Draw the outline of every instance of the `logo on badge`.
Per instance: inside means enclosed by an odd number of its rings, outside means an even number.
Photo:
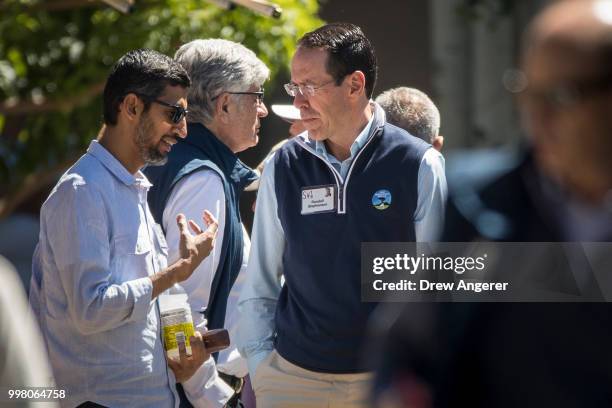
[[[380,210],[384,210],[388,208],[391,204],[392,200],[392,194],[387,190],[383,189],[375,192],[372,198],[372,204],[376,209]]]

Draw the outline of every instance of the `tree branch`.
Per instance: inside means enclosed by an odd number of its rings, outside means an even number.
[[[31,101],[19,101],[16,103],[8,103],[6,102],[0,103],[0,114],[7,115],[19,115],[35,113],[41,113],[59,111],[69,111],[88,102],[103,91],[104,87],[104,83],[98,83],[81,93],[68,99],[58,100],[46,100],[39,104],[37,104]]]

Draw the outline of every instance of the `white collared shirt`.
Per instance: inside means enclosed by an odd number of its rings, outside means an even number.
[[[211,211],[219,223],[215,247],[209,256],[203,260],[190,277],[180,284],[188,295],[194,323],[198,329],[203,330],[205,322],[200,310],[208,305],[213,280],[219,264],[223,239],[226,216],[225,212],[226,206],[222,179],[214,170],[205,169],[195,172],[183,178],[174,186],[165,206],[162,221],[169,247],[169,260],[173,261],[179,258],[178,252],[180,237],[179,231],[176,227],[176,216],[180,213],[202,225],[202,214],[205,209]],[[220,352],[216,364],[212,357],[202,365],[188,381],[182,384],[189,401],[196,407],[222,407],[233,394],[233,390],[218,376],[217,370],[238,377],[243,377],[248,374],[246,360],[240,356],[235,344],[238,319],[237,301],[244,280],[250,245],[249,237],[243,226],[243,262],[237,278],[230,292],[228,299],[224,326],[230,334],[230,346]]]

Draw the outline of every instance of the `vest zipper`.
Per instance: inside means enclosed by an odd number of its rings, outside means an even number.
[[[340,201],[342,204],[342,211],[339,211],[339,213],[344,214],[346,213],[345,205],[346,197],[346,192],[348,185],[349,180],[354,166],[360,156],[377,134],[381,131],[377,129],[367,141],[363,147],[359,151],[355,157],[349,168],[346,179],[345,178],[343,186],[340,190],[340,194],[341,196]]]
[[[316,157],[323,161],[330,170],[334,176],[338,190],[338,197],[337,201],[338,205],[337,214],[346,214],[345,202],[346,200],[346,191],[352,170],[357,160],[365,149],[379,132],[381,128],[378,128],[371,136],[357,154],[351,165],[347,174],[347,177],[344,181],[337,170],[326,160],[314,151],[300,139],[297,140],[299,144]]]
[[[344,213],[340,211],[344,209],[344,204],[342,198],[343,185],[343,181],[342,177],[333,166],[320,156],[316,154],[314,155],[321,160],[329,167],[333,174],[336,181],[336,185],[338,189],[337,206],[337,213]]]

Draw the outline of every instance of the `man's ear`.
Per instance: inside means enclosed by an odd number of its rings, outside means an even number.
[[[232,107],[230,106],[231,102],[230,95],[226,93],[222,93],[215,101],[216,105],[215,106],[215,116],[224,123],[227,124],[230,122],[230,110]]]
[[[439,135],[435,137],[432,143],[432,147],[433,147],[440,152],[442,151],[442,149],[444,141],[444,137],[440,135]]]
[[[124,117],[127,121],[137,121],[142,113],[144,109],[144,105],[140,99],[134,93],[130,93],[125,96],[123,100],[119,106],[119,115]]]
[[[365,76],[363,72],[359,70],[357,70],[350,75],[348,79],[349,83],[350,95],[361,96],[361,94],[365,93],[365,85],[366,81]]]

